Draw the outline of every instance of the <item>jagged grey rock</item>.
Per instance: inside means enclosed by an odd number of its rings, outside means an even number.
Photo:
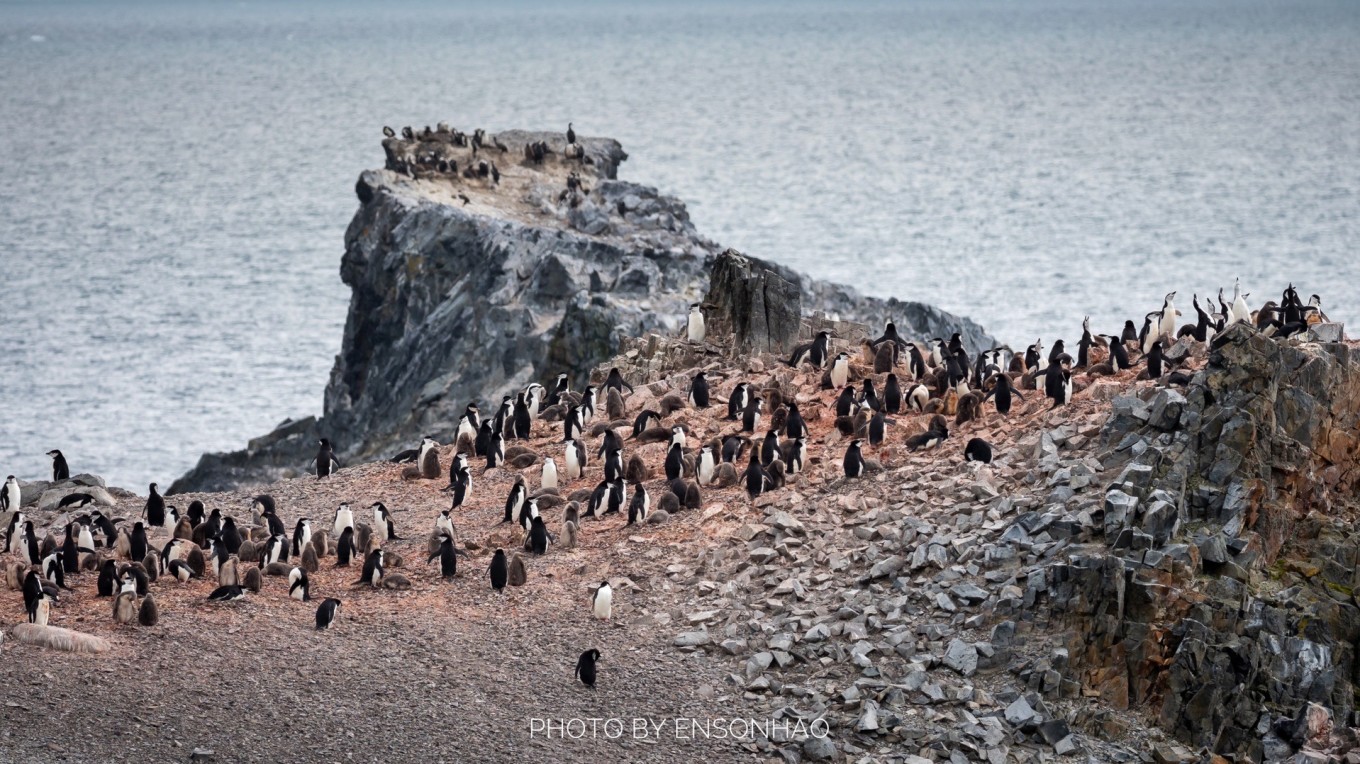
[[[723,248],[695,231],[683,202],[643,185],[617,180],[617,167],[627,156],[616,140],[579,138],[594,164],[578,166],[588,190],[575,206],[558,201],[566,170],[554,161],[514,168],[518,190],[479,194],[475,206],[457,202],[458,187],[410,177],[400,170],[410,142],[385,140],[388,168],[362,172],[356,188],[362,202],[346,233],[340,278],[353,290],[344,335],[326,390],[323,416],[291,420],[237,452],[204,455],[196,467],[169,487],[169,493],[225,489],[288,477],[305,471],[321,436],[330,438],[342,463],[380,458],[410,446],[429,433],[447,443],[467,402],[479,400],[486,412],[503,396],[533,381],[547,382],[560,372],[572,373],[579,387],[590,369],[618,351],[623,337],[681,334],[689,304],[707,298],[724,306],[724,315],[751,347],[781,348],[798,333],[800,314],[819,311],[877,326],[892,316],[905,337],[947,336],[959,330],[970,347],[991,347],[995,341],[974,323],[925,305],[864,297],[847,287],[814,281],[784,267],[749,256],[718,257]],[[562,134],[507,131],[496,137],[512,148],[540,139],[561,150]],[[762,273],[758,290],[741,292],[743,282],[721,265],[739,260],[753,273]],[[439,151],[441,138],[419,142],[420,151]]]

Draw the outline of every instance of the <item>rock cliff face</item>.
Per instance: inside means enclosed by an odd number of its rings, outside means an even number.
[[[617,179],[617,167],[627,156],[615,140],[580,138],[581,158],[570,158],[562,134],[510,131],[487,138],[476,155],[451,133],[385,141],[387,169],[363,172],[355,186],[361,205],[348,229],[340,276],[353,290],[343,343],[326,389],[323,417],[289,421],[239,452],[203,455],[197,467],[170,487],[172,492],[221,490],[283,478],[307,469],[318,437],[330,437],[342,462],[379,458],[409,446],[426,434],[447,440],[468,401],[480,401],[485,412],[530,381],[549,382],[559,371],[573,374],[573,386],[583,384],[591,367],[618,352],[622,338],[681,332],[689,304],[706,298],[711,265],[722,248],[697,233],[682,202],[651,188]],[[993,341],[977,324],[921,304],[865,298],[846,287],[815,282],[786,268],[746,257],[784,282],[780,308],[794,317],[816,311],[877,325],[890,316],[907,336],[934,337],[961,331],[970,347],[992,346]],[[761,348],[781,352],[790,338],[764,333]],[[523,147],[539,142],[548,149],[543,161],[525,158]]]
[[[1093,514],[1096,526],[1086,543],[1031,584],[1033,597],[1068,631],[1065,679],[1118,708],[1149,709],[1161,728],[1188,744],[1251,761],[1282,761],[1306,745],[1313,752],[1348,747],[1355,742],[1335,739],[1331,727],[1355,726],[1356,640],[1360,638],[1360,615],[1354,592],[1359,583],[1360,540],[1353,528],[1358,509],[1357,426],[1360,422],[1360,363],[1349,345],[1279,343],[1240,325],[1227,331],[1184,395],[1168,388],[1146,397],[1115,397],[1114,413],[1101,434],[1107,469],[1119,471]],[[1044,531],[1036,521],[1026,533]]]

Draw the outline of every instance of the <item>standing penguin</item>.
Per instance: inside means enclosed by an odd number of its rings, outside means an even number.
[[[144,507],[143,514],[148,525],[152,527],[161,528],[165,526],[165,511],[166,503],[164,499],[158,492],[158,483],[150,483],[149,488],[149,495]]]
[[[340,467],[338,460],[336,460],[331,443],[328,438],[322,438],[318,441],[319,446],[317,455],[315,459],[316,473],[318,480],[328,476],[336,469]]]
[[[24,578],[22,589],[26,612],[30,623],[37,622],[41,602],[46,598],[41,580],[36,572],[30,570]],[[46,621],[44,612],[43,625]]]
[[[701,303],[693,303],[690,307],[688,318],[687,333],[688,340],[693,343],[701,343],[705,340],[706,334],[706,328],[704,316],[701,307]]]
[[[381,534],[379,537],[385,540],[400,540],[395,533],[395,524],[390,512],[382,502],[375,502],[371,507],[374,517],[374,528],[377,533]]]
[[[514,439],[526,439],[530,437],[532,421],[529,404],[524,392],[517,394],[513,409],[512,430]]]
[[[727,416],[728,420],[733,420],[738,418],[746,409],[746,405],[751,393],[751,385],[746,382],[738,382],[736,387],[732,388],[732,394],[727,397]]]
[[[1176,317],[1178,314],[1174,305],[1174,300],[1176,296],[1176,291],[1172,291],[1165,296],[1163,307],[1161,312],[1158,331],[1160,337],[1175,339],[1176,335]]]
[[[344,528],[337,541],[337,567],[348,567],[352,559],[356,557],[358,553],[354,538],[354,530],[352,525]]]
[[[522,475],[517,475],[515,481],[507,498],[504,511],[503,523],[519,523],[521,512],[528,498],[528,492]]]
[[[1147,365],[1147,372],[1150,379],[1157,380],[1162,376],[1163,370],[1163,344],[1161,339],[1157,339],[1152,346],[1145,358]]]
[[[505,455],[504,438],[500,432],[493,431],[486,455],[488,469],[498,467],[504,462]]]
[[[144,525],[140,521],[135,523],[130,535],[130,559],[137,561],[142,560],[146,555],[148,547],[148,543]]]
[[[117,565],[115,561],[111,559],[105,559],[101,566],[97,582],[97,597],[108,597],[113,596],[114,590],[117,583]]]
[[[546,554],[549,546],[550,539],[545,522],[541,516],[533,516],[528,534],[528,539],[530,550],[536,555],[540,555]]]
[[[600,651],[596,648],[584,652],[579,656],[575,671],[575,677],[588,687],[594,689],[597,677],[596,670],[596,664],[600,658]]]
[[[338,538],[342,536],[346,528],[352,530],[354,525],[353,514],[347,502],[342,502],[336,510],[332,530],[332,534]]]
[[[558,486],[556,464],[552,457],[545,458],[541,474],[541,487],[544,489],[556,489]]]
[[[668,449],[664,464],[667,480],[674,480],[682,476],[683,468],[683,450],[678,443],[672,443]]]
[[[743,414],[743,432],[755,432],[759,426],[760,418],[763,405],[763,398],[756,396],[752,397]]]
[[[67,480],[71,477],[69,467],[65,458],[61,451],[54,449],[46,454],[53,459],[53,481],[56,482]]]
[[[506,587],[508,578],[508,567],[505,553],[503,549],[496,549],[489,567],[489,575],[492,588],[497,591],[502,591]]]
[[[565,460],[566,476],[568,481],[577,480],[581,478],[587,465],[587,452],[583,443],[578,439],[573,439],[566,443],[564,462]]]
[[[370,585],[374,588],[381,587],[384,571],[384,553],[382,549],[377,549],[369,553],[364,565],[360,580],[356,582]]]
[[[59,555],[64,572],[74,574],[79,572],[80,566],[80,557],[81,549],[74,534],[75,527],[79,523],[69,522],[65,529],[64,539],[59,548]],[[91,548],[88,553],[94,553]]]
[[[303,517],[298,520],[294,530],[292,541],[292,553],[296,556],[300,556],[304,547],[310,545],[312,536],[311,525],[310,519]]]
[[[851,478],[859,477],[864,474],[865,466],[861,451],[862,440],[856,439],[850,442],[845,453],[843,460],[843,468],[845,476]]]
[[[758,449],[752,448],[749,462],[743,478],[749,497],[753,500],[770,487],[769,475],[759,461]]]
[[[889,373],[886,378],[882,400],[884,411],[890,414],[896,414],[901,412],[903,397],[901,388],[898,380],[895,374]]]
[[[645,488],[640,482],[636,482],[633,486],[634,491],[632,500],[629,505],[629,514],[628,525],[644,522],[648,514],[650,506],[650,498]]]
[[[697,479],[701,486],[707,486],[712,484],[714,477],[717,463],[713,447],[705,444],[700,450],[696,467]]]
[[[316,630],[324,630],[329,628],[335,621],[339,614],[341,607],[341,600],[334,598],[326,598],[317,609],[315,620],[315,626]]]
[[[601,583],[594,593],[592,599],[592,609],[594,617],[603,620],[610,620],[612,613],[612,589],[607,580]]]
[[[998,413],[1004,416],[1010,412],[1012,405],[1012,396],[1023,399],[1019,392],[1013,387],[1010,379],[1005,373],[994,375],[994,386],[984,397],[984,401],[988,398],[995,396],[995,407]]]
[[[3,492],[0,492],[0,512],[7,511],[13,511],[17,513],[21,505],[21,491],[16,477],[10,474],[6,480],[4,485]]]
[[[842,352],[835,357],[830,372],[831,384],[833,389],[844,388],[847,384],[849,380],[849,354]]]
[[[709,386],[704,372],[699,370],[691,380],[691,384],[688,399],[691,405],[701,409],[707,408],[710,404]]]
[[[427,562],[433,562],[437,557],[441,562],[441,576],[446,579],[450,579],[456,577],[457,555],[453,538],[448,532],[442,533],[438,549],[428,557]]]

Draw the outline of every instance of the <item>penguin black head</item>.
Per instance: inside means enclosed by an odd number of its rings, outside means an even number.
[[[62,456],[62,451],[54,449],[46,453],[48,456],[54,459]]]
[[[318,440],[320,447],[327,448],[331,447],[331,444],[328,438],[322,438]]]

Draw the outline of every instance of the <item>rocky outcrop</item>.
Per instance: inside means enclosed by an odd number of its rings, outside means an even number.
[[[361,204],[347,231],[340,276],[353,291],[343,341],[326,390],[323,416],[287,422],[239,452],[206,455],[170,491],[217,490],[274,480],[304,471],[315,453],[316,438],[330,437],[342,462],[377,458],[407,447],[424,434],[447,440],[468,401],[480,401],[485,412],[531,381],[549,382],[558,372],[569,372],[579,386],[591,368],[618,351],[623,337],[681,333],[689,303],[724,298],[726,280],[709,290],[710,268],[721,247],[697,233],[682,202],[652,188],[616,179],[618,164],[627,157],[615,140],[582,138],[582,157],[569,159],[562,134],[511,131],[486,138],[476,156],[450,132],[436,131],[424,139],[384,141],[388,168],[362,173],[355,188]],[[815,282],[782,267],[743,257],[783,285],[759,311],[777,308],[789,314],[796,330],[799,312],[821,312],[874,324],[893,316],[904,333],[935,337],[960,330],[973,348],[993,342],[976,324],[924,305],[866,298],[845,287]],[[549,151],[541,162],[524,157],[523,147],[542,142]],[[788,343],[789,320],[777,324],[779,345]],[[729,306],[755,316],[734,294]],[[768,331],[768,324],[750,324],[750,335]]]
[[[1358,509],[1357,426],[1360,422],[1360,363],[1349,345],[1278,342],[1240,324],[1219,337],[1206,369],[1195,376],[1185,394],[1166,387],[1144,397],[1115,397],[1113,415],[1101,434],[1106,468],[1118,473],[1091,514],[1096,526],[1086,547],[1045,570],[1033,589],[1069,633],[1064,678],[1118,708],[1146,708],[1164,730],[1189,744],[1252,761],[1283,761],[1302,748],[1318,753],[1345,744],[1331,738],[1330,727],[1355,726],[1355,643],[1360,637],[1360,613],[1354,593],[1359,584],[1360,536],[1353,531]],[[1326,717],[1328,733],[1309,732],[1309,715]]]

